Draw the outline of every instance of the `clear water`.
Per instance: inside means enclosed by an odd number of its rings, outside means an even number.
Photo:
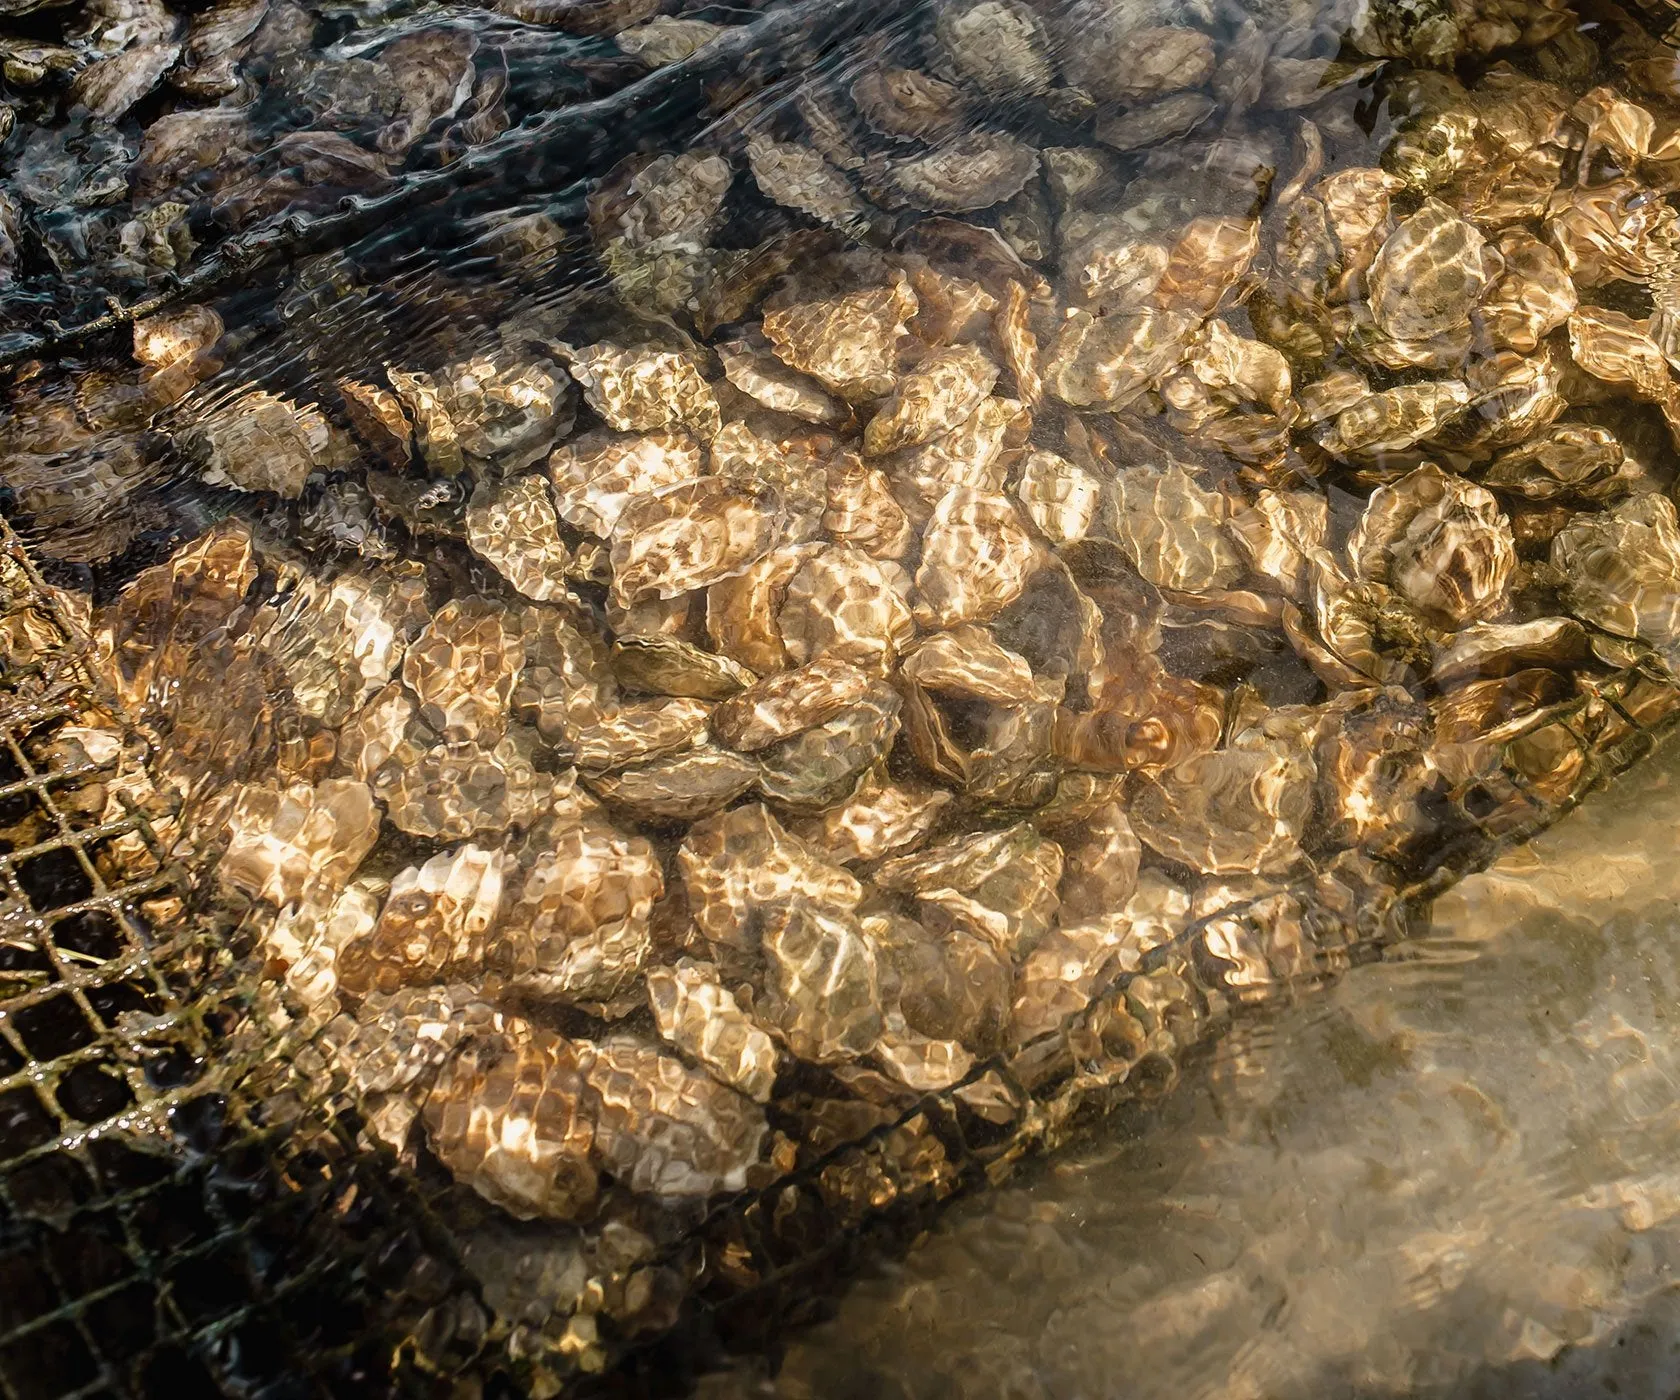
[[[1676,828],[1680,823],[1680,749],[1673,746],[1537,840],[1438,901],[1427,935],[1293,1011],[1237,1030],[1143,1126],[1104,1134],[1015,1187],[963,1204],[899,1263],[856,1285],[833,1319],[794,1343],[769,1391],[794,1398],[974,1396],[1018,1400],[1130,1397],[1535,1396],[1671,1396],[1680,1384],[1680,1064]]]

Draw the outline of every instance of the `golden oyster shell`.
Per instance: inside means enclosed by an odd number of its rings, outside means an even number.
[[[719,980],[716,968],[684,958],[673,967],[650,968],[646,977],[649,1005],[661,1035],[672,1045],[704,1066],[716,1079],[757,1102],[769,1102],[777,1072],[777,1052],[771,1037],[741,1010],[733,994]]]
[[[811,376],[845,400],[857,402],[889,393],[896,379],[900,341],[909,334],[905,323],[916,313],[918,301],[907,280],[900,273],[891,284],[765,312],[762,329],[783,364]]]
[[[401,403],[413,420],[415,427],[415,439],[429,473],[434,476],[453,478],[465,471],[466,462],[455,423],[446,400],[446,392],[428,373],[409,372],[387,365],[387,377]]]
[[[1403,856],[1411,843],[1429,838],[1438,831],[1437,819],[1423,804],[1436,785],[1438,772],[1432,752],[1433,728],[1428,712],[1403,692],[1392,689],[1349,711],[1321,734],[1315,753],[1327,840],[1336,845],[1357,846],[1372,854],[1391,858]]]
[[[926,443],[899,451],[884,462],[895,496],[912,522],[924,525],[941,498],[952,488],[963,487],[994,496],[1003,491],[1007,474],[1004,456],[1006,445],[1021,435],[1030,418],[1015,401],[993,397],[984,399],[965,423]]]
[[[1429,677],[1436,687],[1445,687],[1456,682],[1503,675],[1537,665],[1547,665],[1566,670],[1587,665],[1592,654],[1587,631],[1571,618],[1540,618],[1528,623],[1477,623],[1463,630],[1437,655]]]
[[[863,888],[850,873],[824,859],[823,852],[785,830],[765,806],[754,803],[695,822],[684,838],[677,857],[692,915],[702,934],[717,947],[756,954],[761,924],[770,911],[794,903],[844,912],[854,910],[863,898]]]
[[[1182,91],[1131,107],[1124,112],[1098,119],[1094,129],[1094,139],[1118,151],[1131,152],[1155,146],[1188,134],[1208,119],[1218,109],[1215,101],[1202,92]]]
[[[1348,557],[1361,578],[1389,585],[1431,621],[1452,629],[1501,613],[1507,603],[1516,557],[1509,523],[1490,492],[1426,463],[1390,486],[1377,488],[1348,543]]]
[[[1059,891],[1059,919],[1063,925],[1103,917],[1123,907],[1136,888],[1142,848],[1122,805],[1112,801],[1099,809],[1064,841],[1064,865]]]
[[[345,885],[377,839],[380,817],[369,788],[359,781],[334,778],[312,785],[248,785],[241,790],[228,817],[229,843],[217,870],[222,887],[279,905],[291,904],[312,890],[333,893]]]
[[[1157,777],[1145,779],[1131,804],[1130,819],[1140,838],[1154,851],[1206,874],[1280,874],[1301,858],[1300,835],[1313,807],[1314,763],[1297,735],[1252,729],[1238,735],[1227,747],[1190,759]]]
[[[727,160],[714,152],[696,151],[654,157],[636,156],[618,166],[591,195],[588,202],[591,228],[598,245],[617,239],[636,247],[655,245],[662,240],[701,239],[710,231],[735,175]]]
[[[624,348],[603,342],[576,349],[559,347],[573,375],[581,386],[586,402],[610,427],[623,432],[649,432],[663,428],[686,427],[704,442],[714,436],[722,422],[712,390],[689,355],[650,347]]]
[[[1333,421],[1319,429],[1318,438],[1326,450],[1337,456],[1372,456],[1404,450],[1430,438],[1465,411],[1471,397],[1469,386],[1460,379],[1402,385],[1370,395],[1340,412]]]
[[[1551,566],[1564,576],[1563,595],[1570,610],[1583,620],[1619,637],[1637,638],[1665,650],[1680,640],[1680,529],[1673,504],[1662,494],[1645,492],[1601,513],[1583,513],[1574,517],[1552,540]]]
[[[286,499],[296,499],[310,474],[346,465],[353,454],[346,438],[313,406],[301,405],[265,391],[253,390],[208,413],[181,436],[182,448],[203,467],[205,481],[247,491],[272,492]]]
[[[1476,228],[1439,201],[1430,199],[1412,216],[1402,221],[1382,245],[1368,273],[1371,314],[1383,332],[1398,341],[1420,341],[1447,334],[1469,323],[1471,313],[1502,268],[1499,257]]]
[[[814,380],[787,367],[766,349],[760,350],[746,340],[720,342],[715,348],[728,381],[738,389],[765,407],[813,423],[838,427],[847,420],[847,407],[832,397]]]
[[[486,953],[486,965],[502,988],[524,997],[588,1003],[610,1002],[633,985],[651,948],[650,915],[664,888],[659,861],[648,841],[599,826],[585,825],[562,832],[552,845],[527,862],[518,894],[507,905]]]
[[[607,1170],[630,1190],[668,1202],[703,1199],[718,1192],[740,1190],[746,1183],[748,1169],[757,1161],[768,1129],[761,1110],[748,1098],[648,1044],[623,1036],[607,1038],[582,1058],[595,1121],[594,1149]]]
[[[1621,476],[1626,456],[1619,440],[1604,427],[1562,422],[1524,442],[1502,451],[1482,474],[1483,485],[1537,502],[1557,500],[1597,504],[1626,494],[1631,487]]]
[[[872,209],[858,194],[849,179],[812,148],[795,143],[777,141],[760,133],[748,139],[746,148],[748,163],[759,189],[769,200],[807,215],[843,233],[861,232],[871,220]]]
[[[1194,317],[1178,311],[1146,309],[1096,318],[1083,311],[1072,311],[1064,322],[1043,373],[1048,392],[1071,407],[1118,412],[1134,402],[1184,358],[1188,340],[1198,323]]]
[[[890,566],[852,547],[828,546],[801,560],[783,586],[783,599],[775,620],[788,659],[799,665],[827,654],[876,671],[886,670],[914,633],[914,621],[900,581],[889,570]]]
[[[602,799],[639,820],[664,823],[692,822],[721,809],[751,789],[759,779],[759,767],[752,759],[709,744],[699,745],[611,773],[585,774],[585,783]]]
[[[910,1028],[901,1015],[891,1011],[883,1017],[883,1028],[871,1050],[872,1057],[886,1073],[909,1089],[918,1092],[936,1092],[949,1089],[961,1082],[974,1068],[974,1056],[959,1042],[952,1040],[936,1040],[921,1035]]]
[[[918,299],[918,309],[910,324],[914,336],[928,346],[946,346],[976,339],[982,316],[997,309],[998,299],[977,281],[947,273],[917,259],[910,259],[908,266],[912,287]]]
[[[707,592],[706,631],[715,649],[763,676],[785,669],[790,663],[778,618],[788,582],[822,547],[813,543],[773,549],[738,576],[713,585]]]
[[[1057,887],[1064,867],[1061,846],[1039,834],[1029,823],[1021,823],[1004,830],[962,834],[912,854],[889,859],[876,870],[875,884],[883,890],[915,896],[919,902],[922,922],[931,930],[947,933],[962,932],[985,940],[1002,956],[1016,962],[1037,944],[1051,925],[1058,905]]]
[[[1031,303],[1027,292],[1020,282],[1010,279],[1002,304],[996,309],[992,324],[993,335],[1004,366],[1014,378],[1016,397],[1030,409],[1039,403],[1043,394],[1043,382],[1039,367],[1039,343],[1031,323]]]
[[[1286,595],[1302,600],[1308,595],[1311,579],[1310,552],[1323,546],[1329,530],[1328,503],[1322,495],[1303,491],[1280,492],[1267,488],[1258,491],[1251,503],[1232,512],[1225,528],[1254,573],[1275,582]]]
[[[422,1092],[462,1041],[478,1033],[500,1030],[500,1017],[475,988],[467,984],[406,988],[390,994],[373,993],[364,998],[355,1015],[340,1014],[320,1038],[337,1064],[342,1066],[355,1090],[362,1095],[396,1092],[420,1087]]]
[[[856,865],[904,850],[920,842],[933,829],[952,800],[952,795],[940,788],[891,780],[877,770],[869,771],[848,799],[815,815],[791,821],[789,830],[841,865]]]
[[[487,599],[470,597],[448,601],[409,647],[402,668],[402,680],[419,701],[421,718],[444,738],[494,742],[505,730],[514,682],[526,658],[518,620]]]
[[[435,983],[458,977],[475,977],[481,972],[488,937],[503,904],[507,856],[469,844],[435,856],[421,866],[407,868],[396,876],[373,931],[365,937],[352,940],[339,952],[338,965],[340,986],[352,997],[375,991],[393,993],[405,986]]]
[[[1017,195],[1038,172],[1039,160],[1037,150],[1002,132],[969,130],[920,155],[888,162],[884,176],[896,193],[914,208],[937,212],[963,212],[989,208]]]
[[[398,469],[406,468],[413,459],[413,431],[398,396],[388,390],[347,378],[339,380],[337,385],[354,432],[381,462]]]
[[[1067,78],[1101,101],[1135,103],[1204,84],[1212,75],[1217,61],[1212,39],[1198,30],[1168,26],[1128,23],[1117,16],[1114,26],[1077,31],[1069,36],[1064,62]]]
[[[534,762],[533,737],[527,731],[507,734],[490,747],[470,740],[439,743],[376,769],[372,781],[376,792],[386,804],[393,827],[412,835],[443,840],[460,840],[479,832],[500,832],[528,825],[571,790],[573,775],[569,772],[560,778],[539,771]]]
[[[889,1019],[899,1019],[910,1033],[938,1041],[951,1041],[984,1055],[999,1048],[1010,1002],[1012,970],[1008,961],[986,940],[955,929],[937,936],[913,920],[895,915],[875,915],[862,919],[863,932],[874,952],[884,1006],[890,1008]]]
[[[650,596],[671,599],[741,574],[776,544],[781,501],[771,489],[751,489],[725,477],[700,477],[632,501],[621,513],[612,532],[613,600],[625,606]]]
[[[901,701],[898,692],[882,681],[870,685],[860,699],[819,724],[760,753],[758,787],[766,798],[788,807],[804,810],[826,808],[850,795],[863,772],[884,758],[898,732]]]
[[[916,536],[908,516],[893,494],[887,476],[877,468],[867,466],[856,453],[840,452],[831,462],[825,472],[826,498],[821,528],[838,543],[852,546],[877,559],[900,559],[908,552]]]
[[[330,1021],[339,1011],[337,958],[340,950],[354,939],[372,932],[386,889],[385,882],[358,877],[329,900],[317,894],[283,908],[275,922],[265,930],[260,946],[268,963],[284,966],[283,980],[287,991],[301,1007],[305,1018],[314,1025]]]
[[[935,9],[933,36],[939,54],[957,75],[990,96],[1006,98],[1041,92],[1055,80],[1047,35],[1033,8],[1019,0],[946,0]]]
[[[1122,224],[1106,224],[1068,250],[1064,258],[1070,291],[1093,312],[1119,312],[1149,299],[1156,290],[1169,262],[1170,250],[1163,241],[1142,237]]]
[[[466,513],[467,540],[472,549],[500,572],[520,593],[541,602],[565,596],[571,556],[559,534],[559,523],[547,483],[541,475],[534,473],[495,484],[485,481],[476,488]]]
[[[512,716],[535,727],[550,742],[572,743],[578,731],[601,721],[619,702],[609,647],[585,619],[564,608],[528,609],[523,624],[526,658],[509,702]]]
[[[644,22],[622,30],[613,37],[620,50],[640,58],[656,69],[689,57],[726,31],[726,27],[703,20],[657,15]]]
[[[632,701],[614,705],[592,723],[578,727],[573,737],[573,754],[580,768],[590,772],[607,772],[690,746],[702,735],[712,706],[701,700],[682,697],[662,697],[643,701]]]
[[[1442,441],[1456,447],[1482,451],[1520,442],[1547,428],[1568,406],[1563,394],[1564,364],[1549,345],[1526,357],[1508,349],[1471,364],[1466,378],[1473,397],[1467,411],[1441,434]]]
[[[902,378],[865,427],[862,440],[864,453],[876,457],[900,448],[913,447],[943,435],[967,421],[990,392],[998,377],[998,366],[980,349],[968,344],[935,351]]]
[[[1546,210],[1545,236],[1557,248],[1577,288],[1588,289],[1620,279],[1644,281],[1652,271],[1653,232],[1673,220],[1673,212],[1660,200],[1653,200],[1643,184],[1625,176],[1600,185],[1580,185],[1556,191]]]
[[[1074,543],[1085,538],[1095,522],[1103,499],[1103,482],[1100,478],[1055,453],[1036,449],[1027,456],[1021,467],[1014,492],[1032,522],[1053,545]]]
[[[1674,397],[1675,388],[1666,357],[1650,335],[1648,322],[1638,321],[1622,313],[1601,307],[1581,306],[1568,319],[1570,350],[1576,364],[1585,372],[1608,382],[1628,385],[1638,397],[1663,405]]]
[[[922,556],[915,580],[917,594],[916,619],[923,627],[944,628],[966,621],[988,621],[1021,594],[1028,578],[1043,562],[1043,549],[1024,525],[1011,500],[958,487],[947,492],[936,505],[924,534]]]
[[[718,706],[711,716],[711,732],[723,743],[742,752],[756,752],[809,729],[862,698],[871,683],[870,674],[837,655],[824,654],[803,666],[762,679]]]
[[[966,101],[961,89],[922,72],[903,68],[878,68],[867,71],[851,82],[850,97],[867,123],[878,133],[887,136],[933,141],[952,134],[964,120]]]
[[[1525,229],[1504,229],[1496,244],[1505,269],[1492,284],[1482,302],[1481,316],[1486,333],[1493,345],[1524,353],[1532,353],[1544,338],[1567,321],[1578,305],[1575,285],[1557,252]]]
[[[598,1191],[598,1174],[590,1159],[596,1133],[576,1044],[537,1027],[476,1035],[443,1069],[426,1102],[424,1114],[430,1149],[458,1180],[517,1218],[581,1219],[591,1213]]]
[[[1141,574],[1157,586],[1188,593],[1230,587],[1242,574],[1242,561],[1222,525],[1228,510],[1223,496],[1203,490],[1184,467],[1175,463],[1160,472],[1148,467],[1127,468],[1113,482],[1113,533]]]
[[[872,949],[851,911],[792,898],[763,913],[762,948],[766,966],[762,998],[755,1013],[796,1057],[817,1063],[842,1063],[867,1053],[883,1030],[877,967]]]
[[[1248,271],[1259,249],[1259,225],[1257,220],[1227,216],[1204,216],[1191,220],[1171,249],[1154,293],[1154,303],[1167,312],[1205,316],[1214,311]]]
[[[701,448],[682,431],[661,431],[639,436],[622,436],[601,432],[588,433],[556,450],[549,459],[547,469],[554,489],[559,517],[571,526],[604,539],[610,537],[619,517],[631,502],[702,475],[704,458]]]

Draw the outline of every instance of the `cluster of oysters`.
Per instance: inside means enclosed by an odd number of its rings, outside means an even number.
[[[566,1346],[598,1357],[595,1315],[652,1327],[680,1292],[655,1265],[658,1245],[720,1195],[801,1177],[843,1219],[955,1183],[966,1155],[1042,1132],[1058,1092],[1169,1067],[1222,1009],[1337,970],[1355,945],[1392,934],[1399,894],[1554,811],[1680,702],[1680,530],[1673,501],[1680,126],[1680,60],[1620,12],[1540,3],[1363,9],[1359,27],[1309,10],[1254,17],[1173,4],[948,0],[773,106],[737,111],[688,152],[634,158],[596,184],[589,215],[604,286],[577,304],[504,317],[498,339],[444,366],[382,365],[304,395],[214,388],[227,337],[214,307],[186,307],[137,328],[135,357],[196,415],[171,429],[181,460],[248,503],[96,608],[76,598],[106,677],[157,738],[159,765],[111,787],[188,848],[214,853],[213,883],[266,963],[269,1004],[381,1140],[518,1218],[570,1223],[619,1284],[577,1294]],[[797,1237],[803,1217],[789,1194],[761,1227]]]

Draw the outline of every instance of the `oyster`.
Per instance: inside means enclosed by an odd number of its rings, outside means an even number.
[[[888,1022],[899,1019],[910,1034],[955,1043],[975,1053],[988,1054],[1000,1047],[1011,995],[1011,965],[984,939],[956,929],[937,935],[913,920],[896,915],[875,915],[862,919],[863,933],[874,951],[883,1003],[889,1010]]]
[[[1485,486],[1538,502],[1565,500],[1586,503],[1599,503],[1626,494],[1630,486],[1621,477],[1626,455],[1619,440],[1606,428],[1563,422],[1499,454],[1480,477]]]
[[[1321,444],[1334,455],[1369,457],[1404,450],[1432,437],[1466,410],[1471,398],[1469,386],[1459,379],[1401,385],[1362,399],[1342,411],[1316,434]]]
[[[1242,574],[1242,560],[1221,526],[1227,511],[1223,497],[1200,488],[1185,467],[1172,463],[1164,472],[1145,467],[1130,468],[1120,473],[1113,484],[1113,532],[1143,576],[1160,587],[1191,593],[1229,587]]]
[[[1322,793],[1322,812],[1332,844],[1359,847],[1376,856],[1403,858],[1410,844],[1430,838],[1439,828],[1426,803],[1438,784],[1438,770],[1432,751],[1433,732],[1428,712],[1403,692],[1391,690],[1342,716],[1320,736],[1315,755]]]
[[[1286,871],[1301,857],[1300,836],[1313,805],[1314,763],[1300,736],[1281,724],[1243,731],[1223,749],[1192,758],[1158,776],[1145,779],[1131,805],[1130,818],[1137,835],[1154,851],[1206,874],[1277,874]]]
[[[794,820],[789,829],[842,865],[858,864],[899,852],[922,841],[938,822],[953,796],[942,789],[911,783],[898,783],[873,770],[864,777],[850,797],[812,817]]]
[[[758,350],[745,340],[719,343],[716,349],[727,379],[734,386],[765,407],[813,423],[836,426],[846,422],[846,408],[827,393],[815,381],[788,368],[766,350]]]
[[[820,655],[809,664],[762,679],[717,707],[711,717],[711,729],[721,742],[743,752],[755,752],[814,727],[863,697],[871,682],[870,674],[833,653]]]
[[[1037,450],[1030,453],[1022,465],[1015,493],[1032,522],[1053,545],[1075,543],[1084,538],[1093,526],[1103,499],[1103,483],[1101,479],[1052,452]]]
[[[203,465],[205,479],[213,484],[226,484],[245,491],[267,491],[292,500],[300,495],[310,474],[347,464],[350,449],[342,434],[314,408],[256,389],[208,413],[180,438],[184,452]]]
[[[843,546],[829,546],[800,561],[783,586],[783,599],[776,618],[786,656],[798,665],[827,655],[875,670],[884,670],[907,644],[914,630],[910,606],[885,565],[859,550]]]
[[[904,375],[864,429],[863,448],[867,455],[877,456],[902,448],[916,446],[947,433],[969,419],[997,382],[998,367],[975,346],[960,346],[934,352],[911,372]]]
[[[1045,385],[1052,396],[1075,408],[1119,412],[1137,400],[1184,357],[1197,320],[1183,312],[1147,309],[1097,318],[1084,311],[1072,311],[1063,324],[1044,370]]]
[[[873,129],[886,136],[935,141],[954,132],[962,122],[966,104],[962,89],[914,69],[883,68],[867,71],[852,82],[849,93],[854,104]]]
[[[379,815],[367,785],[354,780],[327,779],[317,784],[297,783],[288,787],[248,785],[239,794],[227,819],[230,839],[217,871],[221,886],[279,906],[289,904],[312,892],[335,893],[346,884],[378,837]]]
[[[521,1025],[516,1029],[476,1036],[444,1067],[427,1099],[424,1112],[428,1141],[434,1153],[456,1178],[517,1218],[580,1219],[592,1211],[600,1184],[591,1158],[596,1132],[581,1070],[579,1046],[547,1031]]]
[[[403,752],[397,762],[384,764],[371,775],[375,791],[386,802],[392,826],[411,835],[444,840],[460,840],[479,832],[499,832],[528,825],[571,789],[571,773],[562,779],[540,772],[535,765],[532,738],[525,732],[506,735],[490,747],[468,740],[438,743],[411,757]]]
[[[913,207],[930,211],[961,212],[989,208],[1015,196],[1038,173],[1038,154],[1033,148],[1003,133],[977,130],[962,134],[921,155],[890,162],[885,176],[897,193]]]
[[[1504,270],[1489,288],[1482,301],[1481,314],[1487,337],[1497,346],[1530,354],[1548,334],[1567,322],[1577,305],[1576,287],[1557,252],[1524,229],[1507,229],[1499,235],[1497,246]]]
[[[693,698],[663,697],[653,700],[623,703],[612,707],[592,723],[577,728],[572,749],[579,767],[591,772],[607,772],[691,745],[704,730],[710,706]]]
[[[761,1110],[750,1099],[658,1049],[628,1037],[612,1037],[584,1057],[584,1075],[593,1106],[596,1153],[609,1172],[631,1190],[668,1202],[703,1199],[720,1191],[738,1190],[745,1185],[748,1170],[757,1160],[768,1129]]]
[[[993,397],[984,399],[974,413],[960,426],[922,445],[902,450],[884,462],[894,494],[913,523],[924,524],[941,498],[952,488],[969,488],[992,496],[1003,492],[1006,474],[1003,456],[1007,443],[1021,431],[1024,418],[1019,403]]]
[[[590,407],[611,427],[622,432],[642,432],[684,426],[704,442],[715,435],[722,423],[713,391],[687,354],[648,347],[626,349],[600,342],[580,349],[560,348]]]
[[[1675,387],[1666,357],[1650,335],[1648,325],[1622,313],[1598,307],[1581,306],[1568,319],[1570,350],[1576,364],[1589,374],[1606,381],[1628,385],[1638,397],[1660,404],[1668,404],[1675,398]]]
[[[392,994],[374,993],[364,998],[355,1015],[341,1014],[326,1029],[322,1038],[337,1063],[344,1067],[355,1090],[362,1095],[393,1093],[418,1087],[423,1094],[462,1041],[475,1034],[500,1029],[500,1017],[472,986],[457,983],[449,986],[406,988]]]
[[[419,714],[441,737],[495,741],[505,730],[514,681],[526,658],[517,620],[486,599],[472,597],[448,601],[409,647],[402,669],[403,681],[419,701]]]
[[[826,501],[821,526],[838,543],[853,546],[878,559],[899,559],[908,552],[915,537],[909,517],[893,495],[890,482],[881,470],[866,465],[855,453],[841,453],[826,470]]]
[[[782,805],[799,809],[821,809],[843,799],[854,789],[861,774],[885,756],[898,732],[901,701],[897,691],[880,681],[868,687],[860,699],[819,724],[762,752],[758,787],[765,797]]]
[[[1385,240],[1368,273],[1371,312],[1381,331],[1399,341],[1420,341],[1447,334],[1469,323],[1470,315],[1501,268],[1501,260],[1477,229],[1438,200],[1429,199]]]
[[[656,68],[687,59],[725,31],[726,27],[702,20],[658,15],[644,22],[621,31],[614,36],[614,41],[620,49],[641,59]]]
[[[794,898],[766,912],[761,940],[767,969],[759,1015],[796,1057],[818,1063],[845,1061],[867,1052],[883,1031],[878,975],[873,950],[851,912]]]
[[[339,985],[353,997],[372,992],[394,993],[403,987],[478,976],[482,969],[487,940],[503,904],[507,856],[469,844],[435,856],[422,866],[406,868],[396,876],[373,931],[346,944],[338,956]]]
[[[1391,586],[1431,621],[1452,629],[1483,620],[1504,610],[1517,557],[1508,522],[1491,493],[1427,463],[1390,486],[1376,490],[1348,543],[1348,557],[1361,577]]]
[[[1142,848],[1122,805],[1116,801],[1098,809],[1079,829],[1078,839],[1069,841],[1064,847],[1064,866],[1059,892],[1059,919],[1064,924],[1090,919],[1099,919],[1123,907],[1136,888]]]
[[[741,1010],[733,994],[720,982],[715,968],[683,958],[675,967],[650,968],[646,978],[649,1004],[661,1035],[677,1048],[699,1062],[721,1082],[762,1104],[769,1101],[777,1072],[777,1052],[769,1035]]]
[[[701,475],[703,464],[703,450],[682,431],[662,431],[639,436],[621,436],[602,432],[588,433],[554,451],[547,464],[560,518],[573,527],[604,539],[610,537],[620,516],[630,503]]]
[[[723,808],[753,788],[759,779],[759,765],[749,758],[705,743],[608,774],[590,772],[583,781],[604,801],[641,820],[653,822],[692,822]]]
[[[1130,152],[1159,145],[1188,134],[1208,119],[1218,109],[1215,101],[1202,92],[1183,91],[1129,108],[1123,113],[1099,119],[1094,128],[1094,136],[1099,142],[1121,152]]]
[[[946,493],[935,508],[924,534],[922,557],[915,580],[917,594],[916,619],[924,626],[943,629],[964,621],[987,621],[1018,597],[1042,559],[1042,546],[1034,540],[1009,499],[957,488]]]
[[[1201,85],[1212,76],[1217,62],[1212,38],[1196,29],[1141,24],[1117,13],[1114,20],[1070,33],[1064,61],[1069,80],[1090,92],[1097,100],[1135,103]]]
[[[1673,504],[1663,494],[1647,493],[1635,496],[1605,512],[1577,514],[1552,541],[1551,564],[1564,578],[1563,595],[1571,611],[1583,620],[1619,637],[1637,638],[1666,651],[1680,641],[1680,529]]]
[[[956,74],[990,96],[1007,98],[1042,92],[1054,79],[1047,34],[1035,11],[1021,0],[944,0],[935,10],[933,37],[939,53]]]
[[[1171,249],[1154,293],[1154,303],[1166,311],[1204,316],[1214,311],[1248,271],[1259,248],[1259,226],[1257,220],[1226,216],[1203,216],[1189,222]]]
[[[860,401],[889,393],[896,379],[899,342],[909,333],[905,324],[917,309],[917,298],[902,274],[889,285],[765,312],[762,329],[780,359],[791,368],[811,376],[847,401]]]
[[[542,602],[564,596],[571,556],[559,534],[559,522],[546,480],[539,474],[531,474],[493,485],[487,481],[476,488],[466,513],[467,541],[474,551],[497,569],[520,593]]]
[[[612,664],[615,675],[626,688],[651,694],[719,701],[735,695],[753,684],[756,678],[751,672],[724,657],[672,637],[658,636],[621,636],[612,646]]]
[[[749,166],[760,190],[772,201],[805,214],[844,233],[862,232],[867,226],[872,212],[843,174],[811,148],[794,143],[776,141],[759,133],[749,138],[746,149]]]
[[[612,532],[613,599],[626,606],[649,595],[668,600],[740,574],[776,544],[780,501],[770,489],[751,489],[724,477],[701,477],[634,500],[620,513]]]
[[[502,987],[524,997],[572,1002],[609,1002],[632,986],[651,948],[650,915],[664,888],[658,860],[649,842],[601,827],[583,825],[561,833],[551,849],[545,849],[526,865],[517,895],[508,902],[486,954],[485,963]]]

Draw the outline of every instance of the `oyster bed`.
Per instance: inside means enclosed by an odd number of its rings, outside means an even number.
[[[1673,377],[1680,59],[1622,11],[1546,4],[1326,11],[946,0],[833,50],[803,78],[712,86],[715,120],[681,149],[632,155],[592,182],[578,225],[521,207],[452,259],[377,265],[378,240],[301,262],[290,280],[140,319],[129,355],[18,369],[0,442],[15,515],[148,755],[97,714],[78,733],[116,811],[138,811],[202,876],[193,906],[260,975],[236,1038],[273,1101],[327,1102],[426,1186],[478,1295],[427,1323],[426,1347],[457,1359],[494,1341],[543,1385],[606,1365],[693,1311],[768,1295],[885,1212],[919,1210],[1067,1135],[1084,1106],[1159,1088],[1231,1009],[1295,994],[1405,931],[1408,905],[1537,828],[1643,750],[1680,707],[1680,529],[1672,498],[1680,393]],[[570,279],[583,236],[597,275]]]

